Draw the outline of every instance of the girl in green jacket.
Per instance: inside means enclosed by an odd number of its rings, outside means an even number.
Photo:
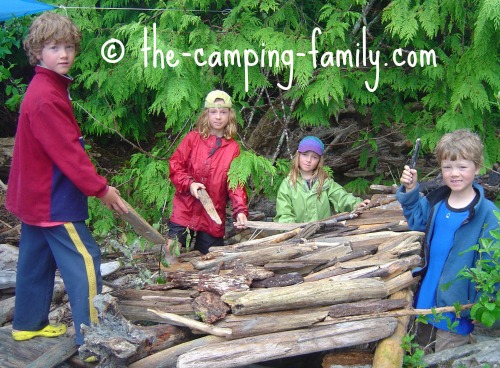
[[[356,197],[349,193],[340,185],[333,180],[323,168],[324,162],[323,154],[324,146],[319,138],[311,136],[307,136],[301,140],[292,162],[292,167],[288,176],[281,184],[277,196],[275,221],[286,223],[301,223],[322,220],[332,215],[331,207],[337,212],[349,212],[367,205],[370,201]]]

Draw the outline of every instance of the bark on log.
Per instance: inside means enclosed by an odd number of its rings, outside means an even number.
[[[196,315],[200,317],[203,322],[207,323],[212,324],[217,321],[223,319],[227,314],[230,309],[227,305],[221,301],[220,295],[215,293],[207,292],[202,292],[193,302],[193,308]]]
[[[253,280],[247,278],[245,275],[233,275],[229,274],[223,275],[219,275],[195,273],[190,273],[179,272],[168,275],[171,276],[171,283],[176,287],[186,288],[187,287],[191,287],[201,292],[205,291],[214,292],[220,295],[230,291],[244,291],[249,290],[249,286]]]
[[[337,318],[355,315],[364,315],[374,313],[383,312],[396,309],[404,308],[408,306],[410,302],[404,299],[398,299],[394,296],[391,296],[390,299],[376,299],[350,303],[346,303],[335,305],[330,307],[328,314],[331,318]]]
[[[264,280],[256,281],[252,282],[252,288],[262,288],[281,287],[293,285],[301,283],[305,280],[296,271],[291,273],[283,274],[274,276]]]
[[[177,364],[178,368],[216,367],[221,368],[242,366],[263,361],[300,355],[376,341],[393,333],[397,323],[394,318],[384,318],[366,320],[359,323],[346,323],[328,326],[281,332],[233,340],[219,343],[204,347],[194,349],[180,356]]]
[[[230,292],[223,295],[222,300],[231,306],[232,312],[237,315],[276,311],[281,310],[306,308],[336,304],[344,302],[361,300],[375,298],[383,298],[389,296],[385,283],[374,279],[366,279],[362,280],[350,280],[342,282],[332,282],[328,280],[323,280],[279,288],[259,289],[247,292]]]

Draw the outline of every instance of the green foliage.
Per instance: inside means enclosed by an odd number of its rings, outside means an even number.
[[[482,323],[486,326],[490,327],[500,320],[500,292],[499,287],[500,283],[500,212],[495,212],[499,222],[499,226],[490,232],[490,237],[484,237],[480,239],[479,244],[472,247],[469,251],[476,251],[480,254],[474,267],[468,268],[464,268],[459,274],[459,276],[470,279],[476,285],[476,289],[480,295],[479,299],[474,305],[471,310],[471,318]]]
[[[270,107],[283,106],[275,115],[282,120],[284,129],[334,126],[339,115],[347,105],[370,121],[370,126],[353,137],[360,146],[360,168],[372,170],[378,165],[375,152],[378,148],[376,139],[382,127],[394,125],[412,140],[421,136],[424,151],[431,151],[443,133],[459,128],[469,128],[479,133],[485,143],[485,167],[500,160],[500,142],[497,138],[500,114],[496,97],[500,91],[499,32],[500,8],[495,0],[470,1],[400,0],[373,3],[367,0],[280,1],[274,0],[210,1],[94,0],[48,1],[56,5],[83,6],[87,8],[55,10],[69,15],[82,31],[82,49],[71,72],[75,80],[71,91],[77,117],[85,134],[106,140],[118,136],[136,144],[135,148],[146,141],[148,149],[133,152],[127,165],[110,183],[119,186],[123,195],[151,222],[156,223],[169,214],[173,188],[168,180],[168,159],[184,134],[192,128],[206,93],[215,88],[225,89],[232,95],[240,124],[252,127]],[[272,197],[287,171],[283,161],[263,157],[250,150],[242,150],[241,156],[229,173],[231,186],[245,182],[251,194],[264,193]],[[4,22],[0,39],[0,82],[4,91],[3,102],[11,108],[17,107],[28,79],[20,80],[15,72],[20,65],[20,42],[26,31],[27,17],[20,23]],[[121,40],[126,53],[120,62],[112,63],[103,60],[101,48],[110,39]],[[91,205],[92,217],[96,229],[102,233],[114,227],[110,218],[99,206]],[[380,57],[376,64],[362,56],[371,52]],[[244,65],[244,55],[250,51],[248,61],[260,58],[254,65]],[[142,10],[103,10],[108,7],[138,8]],[[310,54],[315,29],[314,43],[318,52],[315,58]],[[398,65],[392,57],[396,51],[405,65]],[[413,66],[408,65],[410,56],[424,63]],[[336,51],[346,52],[345,60],[336,59]],[[193,56],[197,51],[203,64],[197,65]],[[371,92],[366,85],[374,87],[376,77],[379,85]],[[361,188],[361,180],[351,185]]]
[[[414,342],[415,335],[406,334],[403,338],[401,344],[402,348],[405,353],[403,360],[403,368],[423,368],[428,366],[423,362],[424,352],[420,347],[418,343]]]
[[[254,152],[242,150],[240,154],[232,163],[228,173],[229,187],[231,188],[235,188],[239,185],[247,185],[256,193],[262,192],[268,196],[275,196],[280,183],[284,175],[282,175],[281,180],[277,180],[277,169],[270,162],[262,156],[256,155]]]
[[[359,177],[354,180],[347,183],[344,187],[347,191],[357,195],[366,194],[372,182],[364,178]]]
[[[19,67],[27,64],[26,58],[20,58],[19,55],[22,54],[22,45],[21,40],[23,39],[22,35],[26,34],[29,22],[29,19],[15,19],[6,21],[0,29],[0,85],[4,92],[3,102],[6,108],[14,112],[19,106],[27,84],[23,82],[21,77],[15,75],[19,72]]]

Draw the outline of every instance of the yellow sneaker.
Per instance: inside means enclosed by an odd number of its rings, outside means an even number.
[[[45,337],[56,337],[62,335],[66,333],[67,329],[66,325],[62,324],[56,324],[52,325],[50,324],[41,330],[37,331],[28,331],[12,330],[12,338],[17,341],[28,340],[38,336]]]
[[[83,358],[83,362],[88,363],[95,363],[99,362],[99,358],[96,356],[93,355],[88,357],[84,359]]]

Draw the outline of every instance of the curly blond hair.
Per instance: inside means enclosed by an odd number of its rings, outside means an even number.
[[[460,129],[449,133],[445,134],[436,145],[435,150],[435,154],[439,165],[441,165],[442,160],[449,160],[453,161],[462,159],[473,161],[477,168],[482,166],[484,159],[484,146],[479,136],[476,134],[466,129]]]
[[[28,56],[29,62],[33,66],[37,64],[43,48],[48,42],[67,42],[74,43],[77,51],[79,50],[81,39],[81,33],[77,26],[67,17],[53,12],[46,12],[36,18],[31,25],[28,34],[23,43],[24,48]]]

